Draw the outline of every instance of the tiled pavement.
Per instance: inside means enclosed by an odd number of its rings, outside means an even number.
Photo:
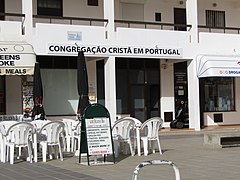
[[[56,179],[73,180],[77,179],[88,180],[102,179],[107,180],[127,180],[131,179],[134,168],[143,161],[150,160],[168,160],[174,162],[180,170],[181,179],[186,180],[223,180],[227,179],[236,180],[240,180],[240,147],[224,148],[219,149],[207,148],[203,146],[203,132],[195,133],[197,132],[187,132],[185,133],[161,133],[161,143],[163,154],[161,155],[158,153],[147,156],[121,156],[114,165],[89,166],[83,165],[78,163],[78,157],[70,156],[65,156],[64,161],[56,160],[52,160],[45,163],[40,162],[36,163],[19,162],[13,165],[0,163],[0,180],[11,179],[22,179],[26,180],[31,179]],[[172,167],[168,166],[161,166],[157,165],[155,166],[147,166],[140,170],[138,179],[143,180],[147,179],[152,180],[157,180],[161,179],[166,180],[171,180],[175,179]]]

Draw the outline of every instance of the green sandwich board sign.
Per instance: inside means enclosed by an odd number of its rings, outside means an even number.
[[[81,124],[81,139],[80,148],[79,163],[81,163],[81,154],[83,153],[87,154],[87,157],[88,165],[90,165],[89,158],[89,156],[93,156],[102,155],[104,156],[104,163],[106,160],[106,155],[113,155],[113,161],[115,164],[115,159],[113,143],[111,127],[111,122],[110,115],[108,111],[103,105],[95,103],[96,104],[90,104],[84,111],[84,112]]]

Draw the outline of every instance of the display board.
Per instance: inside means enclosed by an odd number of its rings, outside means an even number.
[[[97,104],[90,104],[84,111],[84,112],[81,124],[81,139],[80,148],[79,163],[81,163],[81,154],[83,153],[87,153],[87,157],[88,165],[90,165],[89,158],[89,156],[93,156],[102,155],[104,156],[104,163],[106,160],[106,155],[113,155],[113,161],[115,164],[115,159],[113,143],[112,135],[111,130],[111,121],[110,116],[108,111],[103,105]],[[96,160],[95,163],[97,162]]]

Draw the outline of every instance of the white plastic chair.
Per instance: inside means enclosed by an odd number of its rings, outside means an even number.
[[[142,124],[142,123],[139,119],[132,117],[122,117],[124,118],[120,118],[119,120],[124,119],[126,120],[127,119],[133,120],[134,122],[134,130],[132,134],[131,132],[131,138],[135,138],[134,145],[134,149],[135,149],[137,145],[137,150],[138,156],[141,156],[141,150],[140,141],[141,143],[140,134],[140,128]]]
[[[130,119],[120,119],[116,121],[115,122],[112,128],[113,139],[115,143],[114,144],[115,156],[118,157],[118,150],[121,143],[127,143],[129,146],[132,157],[133,156],[135,155],[135,151],[133,149],[133,141],[130,135],[131,131],[134,127],[134,121]]]
[[[31,124],[27,122],[18,122],[20,123],[13,124],[7,131],[5,136],[6,138],[7,157],[7,160],[10,153],[10,165],[14,163],[14,149],[17,148],[22,149],[20,148],[27,147],[28,149],[28,156],[31,163],[32,163],[32,143],[34,130],[34,126]],[[9,151],[10,149],[10,152]]]
[[[146,135],[142,136],[141,135],[141,139],[143,143],[144,151],[144,155],[147,156],[148,154],[148,148],[149,150],[151,146],[151,142],[155,141],[156,142],[157,140],[158,146],[158,147],[160,155],[162,154],[160,143],[159,136],[159,131],[162,126],[163,122],[163,120],[159,117],[154,117],[145,121],[141,126],[140,130],[146,133]],[[155,147],[152,147],[153,151],[154,154],[155,152]],[[149,147],[147,146],[149,145]]]
[[[30,122],[30,123],[33,124],[33,125],[35,128],[38,133],[44,125],[52,121],[48,120],[35,120]]]
[[[62,120],[65,125],[65,130],[66,148],[67,152],[73,152],[74,150],[74,131],[79,121],[77,121],[70,119],[62,119]]]
[[[6,161],[6,135],[7,131],[9,128],[10,127],[15,124],[19,122],[17,121],[1,121],[0,124],[0,150],[1,156],[0,154],[1,162],[5,163]]]
[[[42,133],[44,135],[45,139],[41,139],[40,141],[40,145],[42,148],[42,154],[43,162],[46,162],[47,153],[47,149],[51,150],[50,149],[50,148],[55,147],[55,155],[57,159],[58,157],[58,153],[60,156],[60,160],[63,161],[63,155],[61,147],[61,142],[60,138],[62,133],[63,135],[64,127],[64,123],[60,121],[51,121],[43,126],[40,131],[39,134],[40,137]],[[51,153],[49,153],[51,160]]]

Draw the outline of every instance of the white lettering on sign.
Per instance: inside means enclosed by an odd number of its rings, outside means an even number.
[[[112,56],[110,55],[123,56],[127,56],[125,55],[134,56],[141,56],[162,57],[182,57],[182,49],[180,48],[171,48],[173,47],[165,48],[156,46],[154,47],[141,47],[125,46],[127,47],[121,46],[112,46],[108,45],[104,46],[84,45],[76,46],[78,45],[67,45],[49,44],[48,47],[48,53],[61,54],[75,54],[80,51],[82,51],[86,54],[91,55],[107,55]]]

